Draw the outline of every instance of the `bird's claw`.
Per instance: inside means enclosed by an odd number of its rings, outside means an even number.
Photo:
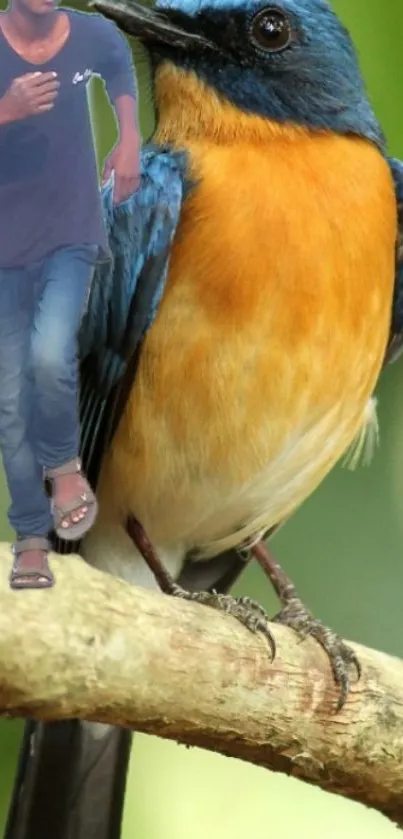
[[[269,645],[271,653],[271,660],[274,660],[276,653],[276,645],[274,637],[269,626],[269,616],[264,608],[257,602],[248,597],[241,597],[237,598],[227,594],[222,594],[215,591],[188,592],[180,586],[175,584],[170,593],[174,596],[187,600],[202,604],[231,615],[248,629],[255,634],[259,632],[264,635]]]
[[[356,681],[361,678],[361,665],[355,653],[336,633],[329,629],[311,615],[298,597],[293,597],[272,620],[285,626],[292,628],[302,640],[309,636],[313,637],[324,649],[329,659],[335,682],[340,692],[339,699],[336,708],[336,713],[341,711],[348,697],[350,689],[350,672],[353,667],[356,672]]]

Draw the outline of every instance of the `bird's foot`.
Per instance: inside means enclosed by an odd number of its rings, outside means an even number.
[[[269,551],[263,543],[259,543],[253,550],[254,555],[265,572],[270,579],[283,607],[271,621],[293,629],[302,640],[310,636],[320,644],[328,656],[336,685],[339,690],[339,698],[336,708],[336,713],[342,709],[348,697],[351,681],[351,671],[355,670],[356,679],[359,680],[361,673],[360,663],[355,653],[336,633],[329,629],[318,620],[314,618],[298,596],[294,586],[278,564],[273,559]]]
[[[273,622],[278,623],[293,629],[302,640],[310,636],[320,644],[328,656],[336,685],[339,690],[339,697],[336,708],[337,713],[343,708],[349,694],[351,669],[355,669],[357,680],[361,677],[361,667],[358,659],[354,652],[337,634],[317,620],[313,616],[298,597],[294,596],[273,618]]]
[[[276,650],[275,641],[268,624],[270,619],[263,607],[255,601],[247,597],[236,598],[229,595],[210,591],[190,592],[177,584],[163,565],[141,524],[132,515],[127,523],[127,529],[129,534],[154,576],[162,592],[166,594],[202,604],[231,615],[246,627],[253,633],[261,632],[266,638],[270,647],[272,660],[274,659]]]
[[[218,593],[215,591],[188,592],[180,586],[173,582],[171,589],[168,593],[172,595],[189,601],[193,601],[230,615],[236,619],[253,633],[262,633],[267,640],[271,651],[271,658],[274,659],[276,652],[276,646],[274,637],[269,627],[269,616],[263,607],[257,602],[246,596],[237,598],[227,594]]]

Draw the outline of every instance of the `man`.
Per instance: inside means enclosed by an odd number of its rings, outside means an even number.
[[[114,202],[121,202],[138,187],[140,142],[137,125],[135,77],[129,49],[114,24],[100,16],[56,7],[56,0],[12,0],[8,10],[0,16],[0,444],[11,500],[9,519],[16,535],[10,584],[16,588],[43,588],[55,583],[48,562],[48,534],[52,527],[65,539],[80,539],[93,523],[97,510],[97,502],[82,471],[78,457],[79,445],[77,334],[88,296],[95,263],[108,257],[86,87],[93,73],[103,78],[119,124],[119,139],[107,163],[105,176],[114,175]],[[51,499],[45,489],[45,477],[50,481]]]

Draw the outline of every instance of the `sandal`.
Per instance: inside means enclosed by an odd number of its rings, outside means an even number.
[[[48,561],[48,552],[50,548],[49,542],[47,538],[32,536],[17,541],[12,547],[12,551],[14,558],[9,580],[11,589],[39,589],[52,587],[56,581],[50,569]]]
[[[54,491],[56,482],[59,477],[76,474],[80,476],[85,486],[84,492],[75,495],[66,502],[56,504],[52,499],[52,513],[55,532],[59,538],[69,541],[78,541],[88,532],[94,523],[98,512],[98,506],[96,498],[82,471],[80,459],[74,459],[66,464],[56,468],[45,468],[45,477],[51,481]],[[66,528],[61,525],[71,513],[78,512],[84,505],[87,509],[85,514],[81,520],[75,522],[70,519]]]

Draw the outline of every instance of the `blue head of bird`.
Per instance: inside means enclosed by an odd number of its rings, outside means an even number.
[[[153,9],[128,0],[97,0],[93,5],[116,22],[123,31],[139,39],[148,50],[155,73],[168,62],[184,74],[195,77],[221,100],[228,102],[243,113],[252,114],[281,123],[289,122],[313,129],[363,136],[383,148],[383,136],[367,95],[354,46],[348,32],[326,0],[172,0],[159,0]]]

